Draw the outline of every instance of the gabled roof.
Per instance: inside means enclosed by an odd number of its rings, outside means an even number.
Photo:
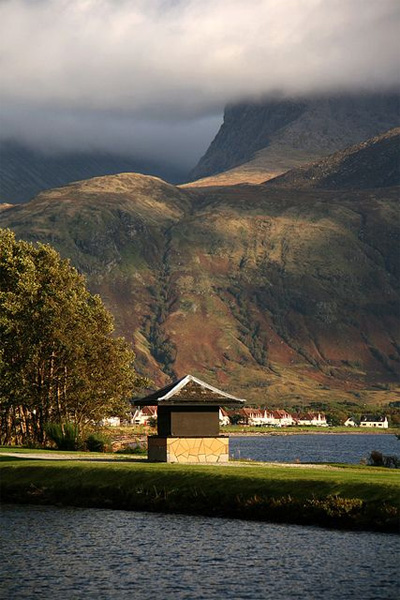
[[[264,415],[264,411],[260,409],[256,408],[255,408],[245,407],[247,408],[243,408],[239,411],[242,416],[256,417],[261,417]]]
[[[134,401],[135,406],[143,406],[147,405],[160,406],[184,405],[201,406],[208,405],[233,407],[242,406],[246,400],[237,398],[210,385],[191,375],[186,376],[171,384],[139,400]]]
[[[362,415],[360,421],[363,422],[385,422],[385,421],[387,417],[386,416],[366,415]]]

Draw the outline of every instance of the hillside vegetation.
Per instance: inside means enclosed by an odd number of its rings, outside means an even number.
[[[399,270],[398,251],[400,236],[398,205],[399,188],[393,185],[377,188],[366,174],[377,159],[383,168],[375,172],[381,185],[385,166],[393,164],[392,150],[400,151],[397,142],[392,143],[390,152],[381,149],[396,138],[392,134],[350,151],[352,169],[336,155],[302,174],[301,187],[296,172],[289,179],[266,184],[180,189],[155,178],[129,173],[87,180],[42,193],[29,203],[5,209],[0,214],[0,226],[12,228],[21,238],[49,242],[87,276],[90,290],[99,293],[116,318],[117,331],[134,344],[138,370],[160,385],[189,372],[252,401],[285,406],[304,403],[342,401],[376,404],[399,400]],[[351,185],[329,189],[329,185],[313,186],[312,176],[322,172],[347,181],[345,174],[351,173]],[[391,175],[387,182],[395,184],[397,175]]]

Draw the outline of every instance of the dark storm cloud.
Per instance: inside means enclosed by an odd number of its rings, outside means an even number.
[[[276,93],[291,95],[337,90],[384,89],[399,85],[398,44],[400,6],[398,0],[160,0],[4,0],[0,4],[0,72],[3,114],[1,137],[12,137],[55,147],[94,147],[130,150],[149,154],[169,152],[174,159],[184,155],[189,160],[204,149],[216,128],[215,115],[220,115],[225,104],[245,97]]]

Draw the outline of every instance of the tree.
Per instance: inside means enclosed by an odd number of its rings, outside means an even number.
[[[84,278],[50,246],[41,244],[35,245],[17,240],[11,230],[0,230],[0,414],[2,429],[1,443],[34,441],[42,444],[45,440],[45,424],[52,422],[64,423],[71,422],[81,428],[87,424],[113,414],[123,414],[129,407],[129,399],[134,389],[146,383],[133,369],[134,353],[124,339],[112,336],[114,328],[112,316],[105,308],[99,296],[93,295],[86,289]]]

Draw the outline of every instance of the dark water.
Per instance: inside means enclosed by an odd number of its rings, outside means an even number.
[[[7,505],[2,508],[1,529],[3,556],[0,566],[2,600],[36,599],[67,600],[75,599],[206,600],[316,599],[335,600],[357,599],[368,600],[399,598],[398,552],[400,544],[397,536],[385,534],[331,531],[316,528],[248,522],[235,520],[102,510]]]
[[[372,450],[377,450],[386,455],[395,455],[400,456],[400,442],[395,435],[387,434],[302,434],[286,436],[230,437],[230,455],[234,458],[247,458],[260,461],[285,462],[334,462],[359,464],[361,460],[368,458]]]

